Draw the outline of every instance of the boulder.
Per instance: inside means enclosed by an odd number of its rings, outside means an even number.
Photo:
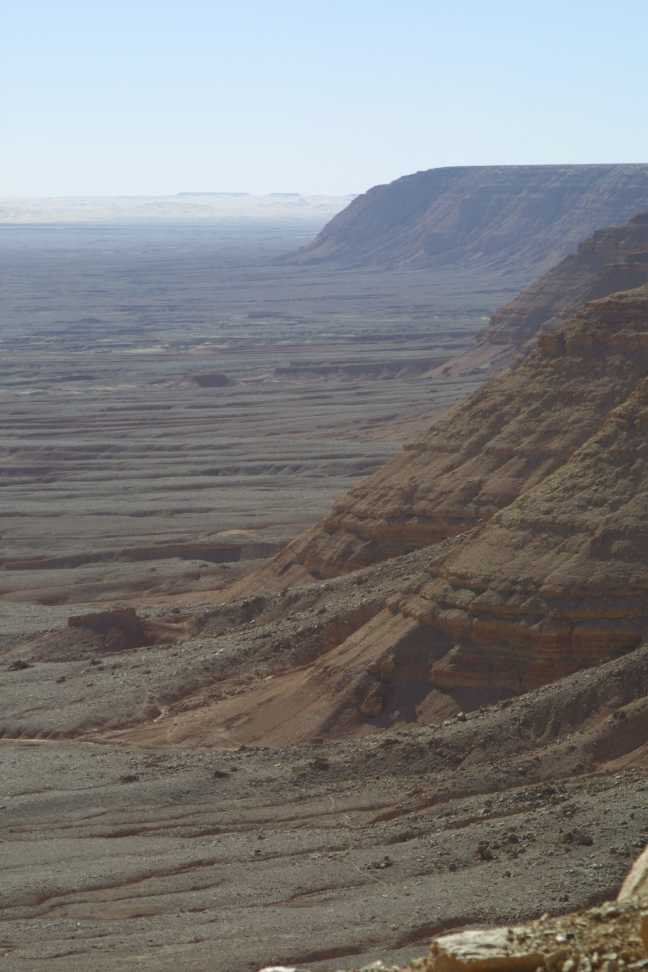
[[[446,935],[437,939],[432,947],[432,960],[429,966],[431,972],[491,972],[531,972],[545,965],[545,956],[533,947],[528,948],[518,942],[515,932],[523,929],[496,928],[492,929],[467,931]]]
[[[648,848],[647,846],[638,858],[626,878],[619,893],[618,900],[622,902],[632,898],[645,899],[648,903]],[[648,922],[644,921],[643,930],[644,940],[648,948]]]
[[[108,650],[119,651],[143,646],[153,642],[148,633],[146,622],[138,616],[134,608],[117,608],[117,609],[72,616],[68,620],[68,627],[87,630],[102,638],[103,646]]]

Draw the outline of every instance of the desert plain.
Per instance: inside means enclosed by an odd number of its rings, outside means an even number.
[[[318,222],[287,219],[240,226],[86,223],[0,226],[6,297],[2,331],[2,452],[0,614],[1,684],[0,962],[9,970],[77,972],[130,969],[252,972],[272,963],[330,972],[379,959],[404,960],[424,953],[431,936],[446,929],[562,912],[611,897],[647,836],[645,754],[629,755],[641,715],[632,708],[648,684],[646,648],[533,691],[464,712],[454,705],[431,726],[412,718],[412,686],[404,686],[399,717],[360,733],[313,736],[292,711],[289,730],[282,719],[282,699],[300,697],[302,677],[323,651],[376,613],[376,605],[425,574],[438,554],[427,549],[327,582],[226,603],[226,589],[328,510],[333,500],[486,380],[490,364],[474,348],[490,316],[529,279],[496,272],[341,269],[295,265],[286,255],[314,236]],[[90,628],[66,627],[70,616],[135,607],[142,624],[133,641],[108,641]],[[468,352],[473,364],[456,370],[448,363]],[[310,719],[319,699],[303,695]]]

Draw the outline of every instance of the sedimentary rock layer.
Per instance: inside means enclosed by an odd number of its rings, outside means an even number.
[[[590,375],[606,371],[618,392],[605,409],[598,407],[598,427],[560,465],[457,544],[454,550],[430,569],[430,580],[390,602],[384,613],[372,621],[376,631],[384,631],[383,643],[397,658],[404,645],[429,665],[426,677],[431,689],[458,693],[470,701],[524,691],[631,650],[648,638],[648,567],[648,287],[590,304],[585,313],[550,341],[543,342],[524,368],[539,373],[552,362],[558,375],[570,367],[579,370],[586,385]],[[585,386],[580,393],[574,379],[564,390],[573,396],[573,411],[565,408],[566,427],[590,399]]]

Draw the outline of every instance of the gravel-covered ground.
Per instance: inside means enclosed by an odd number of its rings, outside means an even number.
[[[138,967],[158,971],[251,972],[272,962],[330,972],[379,959],[402,962],[424,954],[433,934],[469,925],[511,922],[574,909],[612,897],[647,835],[648,778],[642,718],[648,683],[648,648],[518,698],[457,715],[434,727],[403,723],[364,736],[285,747],[244,746],[116,745],[105,721],[142,720],[153,726],[165,714],[151,707],[151,686],[190,690],[199,679],[216,681],[240,667],[262,679],[274,653],[246,618],[250,603],[218,609],[198,609],[192,619],[200,634],[168,645],[102,654],[92,637],[63,629],[4,651],[0,685],[4,740],[0,743],[2,880],[0,954],[7,970],[115,971]],[[303,635],[319,606],[361,603],[368,586],[335,582],[291,594],[295,614],[270,622],[280,597],[251,605],[293,661],[309,648]],[[413,570],[418,554],[406,564],[373,569],[387,588],[395,569]]]

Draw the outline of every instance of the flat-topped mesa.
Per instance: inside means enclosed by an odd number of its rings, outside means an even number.
[[[648,165],[607,165],[471,166],[444,167],[410,174],[387,185],[376,186],[357,197],[328,223],[313,242],[292,258],[305,263],[321,262],[349,268],[358,266],[503,271],[530,280],[557,263],[600,227],[622,223],[648,206]]]
[[[279,589],[293,583],[345,573],[463,533],[484,522],[566,464],[577,450],[600,429],[612,410],[626,400],[646,372],[646,289],[640,289],[592,303],[583,313],[556,333],[550,334],[509,373],[492,380],[401,453],[339,501],[329,517],[293,541],[264,568],[244,580],[239,590]]]
[[[494,314],[482,341],[489,344],[522,347],[543,328],[554,327],[562,320],[571,316],[585,302],[606,296],[612,293],[637,287],[648,282],[648,213],[641,213],[622,226],[599,230],[580,245],[575,253],[568,256],[555,267],[524,290],[509,303]]]

